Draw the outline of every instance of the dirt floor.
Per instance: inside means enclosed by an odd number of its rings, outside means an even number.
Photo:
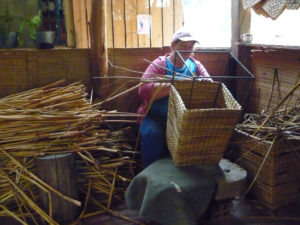
[[[216,220],[205,221],[199,222],[199,225],[256,225],[300,225],[300,195],[299,197],[299,201],[295,203],[289,205],[275,210],[271,210],[263,206],[255,200],[251,200],[247,199],[242,201],[238,200],[233,200],[233,212],[222,219]],[[125,220],[109,214],[105,214],[105,215],[89,218],[82,220],[82,224],[85,225],[132,225],[137,223],[130,222]],[[161,225],[153,221],[147,220],[138,216],[138,212],[127,209],[126,205],[122,204],[115,209],[122,215],[125,215],[131,219],[139,222],[146,225]]]
[[[251,200],[247,199],[242,201],[238,200],[232,200],[232,206],[233,210],[231,214],[227,214],[225,218],[217,220],[203,221],[203,220],[199,222],[199,225],[300,225],[300,194],[299,197],[299,201],[294,203],[278,209],[276,210],[271,210],[263,206],[255,200]],[[124,203],[114,207],[114,211],[118,212],[119,215],[123,215],[134,221],[129,221],[113,215],[109,213],[102,214],[102,215],[90,217],[82,220],[77,224],[84,225],[132,225],[136,224],[153,225],[163,225],[152,221],[150,221],[144,218],[138,216],[138,211],[129,210]],[[0,225],[16,225],[20,224],[9,218],[0,217]]]

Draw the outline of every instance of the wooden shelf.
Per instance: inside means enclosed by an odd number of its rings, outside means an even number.
[[[260,48],[277,49],[287,49],[296,50],[300,50],[300,46],[296,46],[282,45],[272,45],[264,44],[252,43],[240,42],[236,42],[236,45],[239,46],[243,46],[256,47]]]

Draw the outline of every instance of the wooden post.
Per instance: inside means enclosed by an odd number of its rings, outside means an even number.
[[[61,154],[39,157],[36,159],[37,171],[39,177],[48,184],[56,189],[63,194],[74,199],[78,199],[78,192],[76,178],[76,172],[75,157],[71,152],[67,154]],[[68,224],[76,220],[79,214],[80,208],[77,206],[65,200],[53,193],[51,193],[52,209],[52,218],[61,224]],[[49,212],[49,198],[48,194],[41,189],[39,189],[39,193],[41,206],[48,214]]]
[[[106,0],[92,0],[91,24],[90,30],[91,32],[91,57],[92,77],[98,77],[102,76],[104,77],[107,75],[108,71],[107,45],[107,31],[106,22],[107,18],[106,13]],[[92,79],[92,83],[94,87],[94,92],[99,96],[104,97],[108,97],[108,79],[101,79],[101,83],[102,89],[100,89],[100,79]]]
[[[234,56],[238,58],[238,48],[236,44],[236,42],[238,42],[240,38],[240,34],[246,33],[250,32],[251,16],[251,11],[250,9],[244,10],[243,5],[240,1],[232,0],[231,1],[231,9],[232,19],[231,17],[232,22],[231,26],[232,30],[232,37],[231,50]]]
[[[236,45],[236,41],[237,43],[239,39],[239,32],[240,34],[239,27],[239,18],[240,6],[240,2],[241,1],[231,0],[231,22],[232,33],[231,42],[231,51],[234,56],[238,57],[238,50]]]
[[[236,79],[236,96],[237,100],[243,104],[243,108],[244,112],[255,112],[254,107],[253,109],[254,104],[250,102],[251,98],[250,99],[250,94],[252,89],[249,90],[248,95],[249,96],[245,96],[246,92],[246,90],[248,90],[250,84],[251,86],[253,85],[250,80],[246,79]],[[238,56],[239,60],[247,69],[251,71],[251,46],[245,45],[241,43],[237,46],[238,48]],[[238,65],[237,72],[237,76],[245,76],[249,77],[249,76],[246,71],[239,66]]]
[[[64,4],[65,19],[65,23],[67,36],[67,47],[75,48],[75,31],[74,24],[73,9],[72,0],[64,0],[63,4]]]

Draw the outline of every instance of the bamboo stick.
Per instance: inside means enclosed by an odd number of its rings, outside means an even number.
[[[19,167],[26,172],[29,176],[37,181],[41,184],[43,185],[51,191],[53,192],[64,199],[78,206],[81,206],[81,202],[78,201],[69,197],[64,195],[46,183],[39,178],[35,175],[29,171],[24,167],[8,153],[1,147],[0,146],[0,151],[1,151],[9,158]]]
[[[24,225],[27,225],[27,223],[22,220],[16,215],[11,211],[9,210],[4,206],[0,204],[0,208],[2,208],[4,212],[4,213],[13,218],[20,223]],[[1,213],[0,211],[0,215],[1,217]]]
[[[280,102],[269,114],[267,117],[260,126],[254,133],[254,135],[258,133],[261,128],[262,127],[263,127],[268,120],[275,112],[288,98],[300,85],[300,82],[298,82],[289,92]]]
[[[16,185],[10,178],[6,175],[0,175],[0,177],[7,179],[9,182],[18,192],[28,204],[31,208],[35,210],[38,214],[48,222],[51,224],[56,225],[60,225],[47,214],[36,204]],[[1,168],[0,170],[1,172]],[[3,174],[3,172],[1,173]]]

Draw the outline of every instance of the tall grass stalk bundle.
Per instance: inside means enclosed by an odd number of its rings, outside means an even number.
[[[135,141],[127,135],[130,131],[130,127],[114,130],[106,125],[110,122],[135,122],[139,114],[100,110],[97,103],[93,104],[89,98],[84,86],[79,82],[66,85],[64,79],[46,86],[11,95],[0,99],[0,217],[5,216],[11,217],[22,224],[27,224],[31,222],[38,224],[42,222],[50,224],[59,224],[52,217],[51,195],[54,194],[82,208],[79,219],[104,211],[112,212],[110,208],[114,202],[122,198],[125,190],[133,175],[134,157],[137,153],[133,148]],[[39,178],[36,174],[35,157],[63,153],[74,153],[76,157],[77,177],[79,188],[86,197],[78,200],[65,195]],[[44,211],[39,205],[38,189],[46,192],[49,199],[49,211]],[[99,202],[98,207],[95,201]],[[94,208],[92,212],[89,208]],[[93,201],[89,200],[92,196]]]

